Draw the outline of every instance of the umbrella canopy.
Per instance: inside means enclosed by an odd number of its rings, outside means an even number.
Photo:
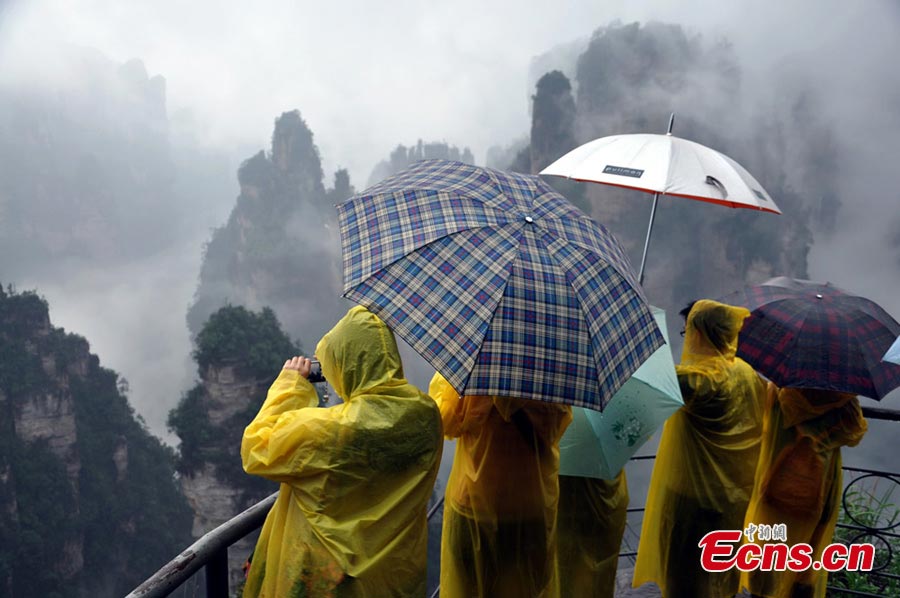
[[[668,346],[663,346],[651,355],[613,397],[603,412],[575,407],[573,411],[573,419],[560,442],[560,475],[606,479],[613,479],[627,462],[669,416],[684,405],[671,352]],[[651,306],[655,319],[668,344],[664,310]]]
[[[734,208],[745,208],[781,214],[780,210],[759,182],[737,162],[720,152],[695,142],[668,134],[628,134],[603,137],[587,143],[569,152],[542,170],[540,174],[560,176],[585,182],[593,182],[714,203]]]
[[[338,205],[343,255],[344,296],[377,313],[462,394],[535,399],[601,409],[625,381],[664,341],[620,244],[608,231],[585,215],[538,177],[494,170],[452,161],[430,160],[418,163]]]
[[[900,365],[900,335],[896,340],[883,357],[883,361],[884,361]]]
[[[745,321],[739,337],[738,355],[780,387],[813,388],[858,394],[879,400],[900,384],[900,366],[882,361],[882,356],[900,332],[900,324],[874,302],[839,289],[831,284],[780,277],[732,294],[721,301],[735,305],[741,305],[751,310],[751,316]]]
[[[540,174],[558,176],[586,182],[593,182],[655,193],[638,278],[643,285],[645,263],[657,207],[659,195],[673,195],[738,208],[744,208],[780,214],[780,210],[766,191],[747,170],[728,156],[695,142],[673,136],[674,112],[670,117],[667,134],[631,134],[607,136],[587,143],[572,150],[542,170]]]

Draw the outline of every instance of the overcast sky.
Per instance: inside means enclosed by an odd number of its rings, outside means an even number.
[[[212,144],[265,146],[276,114],[298,107],[315,134],[328,172],[338,165],[349,168],[355,184],[363,185],[375,161],[384,158],[397,143],[414,143],[418,136],[471,147],[480,163],[490,145],[512,141],[528,132],[529,60],[557,45],[589,36],[594,30],[613,21],[658,20],[683,24],[710,37],[725,36],[733,40],[740,55],[759,68],[819,54],[831,55],[843,44],[848,28],[871,27],[865,36],[875,47],[896,36],[897,24],[867,15],[894,10],[892,1],[766,3],[701,1],[661,2],[610,0],[595,2],[476,1],[432,2],[405,0],[378,3],[359,0],[316,2],[276,0],[254,4],[205,0],[137,2],[109,0],[33,0],[8,3],[0,44],[0,63],[13,56],[18,64],[25,55],[39,61],[41,46],[59,41],[96,48],[118,62],[140,57],[151,74],[161,74],[167,79],[170,115]],[[849,59],[840,78],[853,77],[868,66]],[[825,59],[819,62],[824,76],[833,66]],[[862,57],[858,47],[843,47],[851,56]]]
[[[900,282],[895,259],[885,248],[900,190],[900,87],[895,60],[900,53],[900,4],[893,0],[791,2],[784,5],[757,2],[608,0],[601,2],[474,1],[315,2],[277,0],[256,3],[213,1],[20,0],[0,4],[0,77],[28,82],[78,77],[52,58],[61,43],[94,48],[118,63],[141,58],[150,74],[166,78],[169,115],[175,132],[189,135],[237,160],[269,146],[274,118],[284,111],[298,108],[314,133],[328,177],[336,167],[347,167],[357,188],[364,186],[373,166],[398,144],[440,140],[471,148],[480,164],[490,146],[522,139],[529,131],[530,62],[555,46],[586,38],[595,30],[610,23],[653,20],[679,24],[710,39],[729,38],[743,67],[747,94],[770,92],[771,72],[796,70],[820,85],[824,113],[859,152],[843,157],[848,176],[840,193],[845,203],[838,237],[813,247],[810,276],[830,280],[882,302],[895,316],[900,316]],[[195,286],[203,233],[190,248],[171,248],[171,255],[191,254],[183,277],[161,262],[139,264],[146,286],[130,285],[126,296],[109,294],[111,273],[79,278],[86,291],[76,297],[69,282],[38,288],[50,301],[54,323],[87,337],[104,364],[131,378],[136,407],[159,434],[167,410],[191,381],[184,313]],[[154,326],[157,351],[128,362],[140,327],[132,315],[161,304],[152,289],[169,288],[164,304],[169,319]],[[163,403],[148,407],[140,390],[157,383],[162,367],[186,369],[186,379],[170,375]],[[234,194],[223,198],[223,220],[239,190],[233,177]]]

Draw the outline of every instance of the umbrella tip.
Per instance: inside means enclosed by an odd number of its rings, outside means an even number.
[[[669,123],[668,124],[667,135],[671,136],[674,123],[675,119],[675,114],[673,111],[670,115]]]
[[[816,298],[819,299],[823,299],[823,295],[821,294],[816,294]]]

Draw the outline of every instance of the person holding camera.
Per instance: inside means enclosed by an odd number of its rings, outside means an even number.
[[[354,307],[320,341],[315,351],[323,374],[344,402],[328,408],[318,408],[318,396],[308,378],[315,362],[301,355],[287,360],[255,419],[246,428],[240,449],[245,472],[280,482],[279,495],[262,528],[244,589],[244,597],[320,596],[339,597],[424,596],[426,592],[427,506],[441,460],[442,434],[440,412],[432,399],[406,381],[393,332],[375,315],[362,307]]]

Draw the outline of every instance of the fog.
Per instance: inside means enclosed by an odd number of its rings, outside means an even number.
[[[533,90],[528,74],[529,60],[553,47],[589,37],[594,29],[617,19],[625,22],[655,20],[683,24],[711,37],[731,38],[748,68],[766,70],[786,60],[802,60],[818,74],[869,70],[859,66],[868,46],[890,36],[891,21],[896,22],[896,6],[890,2],[799,2],[762,8],[749,1],[730,3],[727,12],[717,3],[694,0],[680,3],[607,1],[602,3],[560,2],[550,9],[542,3],[502,1],[489,4],[466,0],[449,5],[404,1],[382,6],[358,0],[333,4],[278,0],[250,10],[240,3],[203,0],[186,5],[169,0],[153,3],[118,3],[108,0],[88,0],[74,5],[61,1],[12,2],[5,12],[2,53],[16,52],[29,66],[35,49],[60,42],[96,48],[118,62],[140,57],[152,73],[164,75],[168,83],[170,114],[189,112],[199,137],[213,145],[264,144],[273,117],[288,108],[299,107],[315,133],[329,173],[335,164],[348,168],[354,181],[363,182],[371,167],[400,141],[427,137],[471,147],[480,161],[489,146],[518,137],[529,128],[528,99]],[[851,53],[837,63],[818,53],[835,49]],[[867,43],[863,48],[847,42],[854,37]]]
[[[488,4],[467,0],[447,5],[404,1],[382,6],[361,1],[326,3],[276,1],[249,9],[246,4],[203,1],[139,3],[88,0],[75,5],[58,0],[7,2],[0,14],[0,79],[6,92],[82,99],[85,110],[94,105],[97,119],[134,107],[127,87],[117,103],[105,104],[100,94],[111,92],[94,78],[97,60],[120,66],[135,58],[142,61],[150,78],[164,78],[163,142],[154,150],[172,166],[171,181],[147,191],[147,199],[168,193],[167,201],[181,210],[164,243],[151,232],[135,254],[94,260],[91,253],[20,269],[14,265],[29,256],[6,256],[0,260],[0,281],[36,290],[48,298],[54,323],[88,338],[103,364],[120,372],[130,382],[132,403],[154,432],[166,438],[165,415],[195,377],[184,316],[197,284],[202,249],[213,227],[223,225],[238,193],[235,173],[240,162],[268,146],[274,118],[286,110],[299,109],[315,136],[327,178],[338,167],[347,168],[357,189],[398,143],[410,144],[421,138],[472,148],[477,163],[484,163],[491,148],[519,141],[530,131],[529,101],[536,79],[549,67],[567,68],[595,29],[615,21],[657,21],[680,24],[708,39],[730,39],[744,76],[742,91],[749,97],[774,102],[792,80],[813,85],[822,117],[830,121],[839,143],[842,206],[835,235],[818,235],[811,251],[809,273],[880,302],[895,317],[900,316],[899,249],[891,243],[898,225],[900,86],[893,60],[900,52],[900,9],[895,2],[801,2],[761,8],[759,3],[667,2],[540,3],[503,1]],[[411,380],[424,385],[428,368],[409,355]],[[881,404],[900,408],[896,394]],[[869,446],[884,437],[873,433],[865,442]],[[100,58],[75,61],[86,52]],[[742,133],[742,122],[734,122],[734,135]]]

